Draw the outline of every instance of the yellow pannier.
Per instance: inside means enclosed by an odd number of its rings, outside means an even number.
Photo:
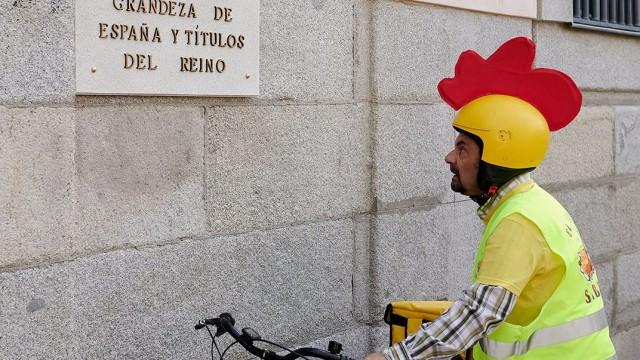
[[[387,305],[384,316],[384,320],[390,327],[390,345],[393,345],[403,340],[410,335],[418,331],[422,324],[434,321],[447,310],[451,307],[452,301],[399,301],[393,302]],[[471,355],[460,354],[452,359],[471,359]]]

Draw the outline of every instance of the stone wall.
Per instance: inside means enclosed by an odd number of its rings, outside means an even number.
[[[482,228],[473,203],[449,191],[449,170],[442,160],[456,134],[449,128],[453,111],[441,103],[436,90],[437,81],[452,74],[458,53],[471,47],[486,56],[507,38],[524,34],[539,43],[536,65],[562,69],[572,75],[584,92],[585,103],[578,120],[554,136],[548,158],[534,177],[557,196],[573,215],[598,267],[614,337],[621,359],[632,359],[640,350],[636,340],[640,335],[640,194],[640,74],[638,38],[570,29],[571,8],[549,0],[540,0],[537,21],[442,7],[387,0],[261,1],[261,95],[255,98],[102,97],[74,96],[74,2],[18,0],[0,3],[1,64],[0,71],[0,338],[0,359],[103,359],[142,358],[183,359],[208,358],[209,336],[192,329],[198,319],[225,311],[234,313],[240,326],[252,326],[266,338],[290,345],[325,345],[328,338],[344,342],[346,354],[357,357],[385,345],[387,332],[380,320],[384,305],[391,299],[457,297],[468,282],[471,258]]]

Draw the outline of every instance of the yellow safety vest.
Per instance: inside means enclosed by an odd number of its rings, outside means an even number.
[[[538,316],[528,325],[524,326],[503,322],[487,337],[479,341],[473,348],[474,359],[539,359],[596,360],[615,359],[615,350],[609,335],[609,330],[596,274],[574,222],[564,208],[549,194],[536,184],[531,190],[509,197],[495,212],[486,227],[477,252],[474,264],[473,281],[477,278],[478,267],[484,257],[486,240],[502,219],[513,213],[519,213],[537,225],[552,251],[564,260],[565,274],[557,288],[543,306]]]

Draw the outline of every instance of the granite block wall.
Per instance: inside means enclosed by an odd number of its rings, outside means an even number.
[[[483,227],[470,200],[449,191],[449,169],[443,160],[456,135],[449,125],[454,112],[442,103],[435,88],[441,78],[451,76],[458,53],[471,48],[486,56],[509,37],[525,35],[538,42],[537,66],[559,68],[574,77],[584,93],[584,106],[576,122],[553,136],[548,158],[533,176],[570,210],[597,265],[611,328],[620,359],[632,359],[637,354],[640,319],[639,257],[640,253],[640,65],[634,60],[640,52],[640,38],[570,28],[571,5],[540,0],[538,19],[526,19],[395,0],[261,1],[260,95],[253,98],[75,96],[74,0],[17,0],[0,3],[0,283],[0,359],[182,359],[209,358],[208,334],[194,331],[195,321],[227,311],[235,315],[239,326],[252,326],[268,339],[290,346],[325,346],[329,339],[344,342],[346,354],[357,358],[386,345],[386,329],[380,318],[388,300],[457,298],[468,283],[474,251]],[[238,350],[231,357],[247,358]]]

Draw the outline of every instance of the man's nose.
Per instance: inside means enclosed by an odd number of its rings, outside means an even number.
[[[446,155],[444,159],[446,163],[451,164],[453,164],[453,153],[454,151],[452,150]]]

